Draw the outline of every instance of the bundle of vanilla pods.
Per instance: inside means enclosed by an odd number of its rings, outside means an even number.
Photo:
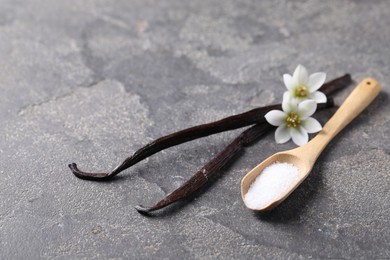
[[[258,140],[267,133],[275,128],[265,120],[265,114],[274,109],[281,109],[281,104],[256,108],[243,113],[227,117],[217,121],[188,128],[157,139],[153,141],[136,151],[132,156],[127,158],[111,172],[105,173],[92,173],[80,171],[75,163],[69,164],[69,168],[76,177],[83,179],[99,181],[105,181],[109,180],[113,177],[144,159],[158,152],[173,146],[203,137],[226,131],[253,125],[245,130],[212,159],[181,186],[151,207],[139,206],[134,207],[141,213],[148,213],[165,207],[174,202],[190,196],[200,188],[225,165],[233,160],[236,155],[246,146]],[[319,90],[323,92],[327,97],[327,102],[322,104],[318,104],[318,108],[322,109],[334,106],[333,100],[330,96],[337,91],[350,85],[352,81],[350,74],[348,74],[325,83]]]

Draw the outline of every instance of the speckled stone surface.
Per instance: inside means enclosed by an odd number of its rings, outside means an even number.
[[[106,259],[259,259],[341,258],[360,259],[390,258],[390,29],[390,7],[388,1],[232,1],[210,0],[205,1],[93,0],[64,1],[42,0],[0,0],[0,259]],[[310,72],[325,71],[330,79],[349,72],[356,82],[369,75],[381,82],[383,89],[375,102],[335,139],[320,158],[308,179],[280,206],[265,215],[246,210],[241,199],[239,184],[244,174],[272,153],[294,147],[292,143],[276,145],[271,134],[251,146],[207,185],[190,198],[147,217],[139,214],[133,207],[138,204],[150,205],[179,186],[237,135],[240,130],[209,137],[163,151],[126,171],[110,182],[98,183],[75,178],[67,167],[68,163],[77,162],[81,169],[92,171],[108,171],[143,145],[155,138],[183,128],[211,121],[260,106],[280,102],[284,88],[281,78],[282,74],[289,73],[301,62]],[[352,90],[351,86],[337,94],[336,101],[339,105]],[[320,120],[323,124],[333,111],[320,114]]]

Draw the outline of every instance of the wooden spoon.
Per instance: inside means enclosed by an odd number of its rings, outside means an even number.
[[[347,125],[369,105],[378,94],[381,88],[378,82],[371,78],[366,78],[357,86],[344,102],[334,115],[325,125],[315,138],[303,146],[290,150],[277,153],[271,156],[258,165],[245,175],[241,183],[241,190],[242,198],[246,206],[252,210],[265,211],[271,209],[279,204],[289,196],[303,181],[307,177],[318,157],[330,141]],[[268,203],[263,204],[260,208],[249,207],[245,201],[245,196],[250,186],[265,168],[276,162],[287,163],[292,164],[299,169],[299,178],[291,184],[289,188],[281,192]]]

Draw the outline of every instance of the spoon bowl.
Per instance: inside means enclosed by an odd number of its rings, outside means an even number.
[[[302,159],[299,155],[300,150],[297,147],[296,149],[280,152],[273,155],[269,157],[246,174],[242,180],[241,185],[241,189],[242,197],[246,206],[250,209],[255,210],[266,211],[272,209],[286,199],[304,180],[308,175],[313,167],[314,164],[312,164],[307,160]],[[266,168],[275,163],[288,163],[294,165],[298,170],[298,178],[289,183],[288,187],[271,201],[267,204],[263,204],[260,208],[254,207],[246,203],[245,197],[251,185],[262,172]]]
[[[241,194],[245,205],[250,209],[260,211],[266,211],[273,208],[285,200],[306,178],[311,171],[317,159],[323,150],[332,139],[347,125],[369,105],[378,94],[381,88],[378,82],[371,78],[366,78],[358,85],[332,117],[324,126],[322,130],[308,143],[300,147],[290,150],[277,153],[269,157],[246,174],[242,180],[241,185]],[[293,179],[290,183],[269,201],[258,206],[249,205],[245,198],[248,191],[259,175],[269,166],[277,162],[290,164],[298,169],[298,177]]]

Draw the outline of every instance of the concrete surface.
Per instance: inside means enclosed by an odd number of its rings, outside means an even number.
[[[335,258],[366,259],[390,258],[390,107],[389,102],[390,80],[390,7],[388,1],[208,1],[91,0],[64,1],[42,0],[0,0],[0,254],[2,259],[102,259],[106,258],[151,259],[266,259]],[[209,137],[164,151],[128,170],[111,182],[99,183],[74,178],[66,165],[76,161],[83,170],[107,171],[144,144],[158,137],[179,129],[214,120],[259,106],[280,102],[284,88],[281,79],[283,73],[291,73],[300,62],[312,72],[325,71],[330,79],[349,72],[357,82],[370,75],[382,83],[383,91],[374,103],[332,142],[318,162],[309,178],[280,206],[268,214],[258,214],[246,209],[241,201],[239,183],[244,174],[270,154],[293,147],[292,143],[276,145],[271,134],[250,147],[233,163],[194,196],[148,217],[138,214],[133,207],[138,204],[150,205],[180,185],[238,134],[240,130]],[[350,87],[337,95],[339,105],[354,87]],[[325,112],[318,117],[323,124],[332,112]]]

